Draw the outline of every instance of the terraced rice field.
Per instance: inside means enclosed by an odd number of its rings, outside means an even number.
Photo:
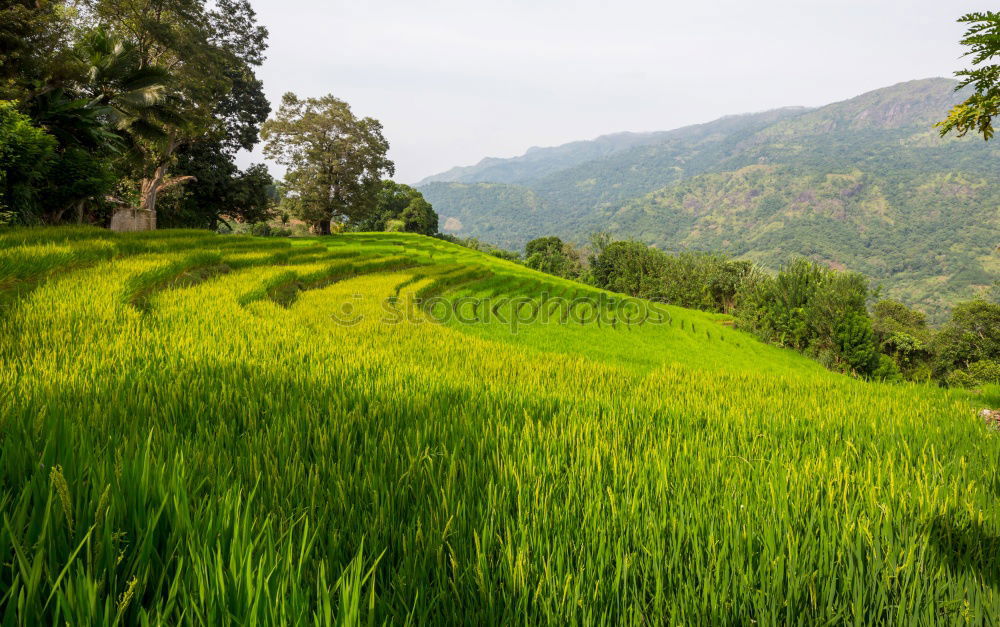
[[[870,384],[827,372],[804,357],[762,344],[701,312],[633,303],[447,243],[411,234],[351,234],[315,240],[252,239],[183,231],[120,235],[89,229],[0,232],[0,611],[4,624],[501,624],[994,623],[1000,620],[1000,480],[996,476],[1000,439],[976,418],[974,402],[962,394],[919,386]]]

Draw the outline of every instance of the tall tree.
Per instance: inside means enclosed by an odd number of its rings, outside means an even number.
[[[293,93],[286,93],[277,114],[263,125],[260,133],[265,141],[265,154],[287,167],[285,185],[287,190],[286,203],[319,234],[328,234],[333,220],[355,224],[363,221],[373,213],[383,177],[394,174],[394,166],[387,156],[389,144],[383,135],[381,123],[371,117],[357,118],[347,103],[330,95],[319,98],[301,99]]]
[[[215,228],[220,219],[233,219],[243,222],[261,221],[270,217],[274,199],[274,182],[263,165],[253,165],[242,171],[236,166],[235,157],[239,150],[251,150],[259,141],[259,129],[270,113],[270,105],[264,94],[262,83],[253,73],[252,67],[263,62],[267,31],[256,24],[254,12],[246,0],[219,0],[210,15],[217,42],[234,52],[225,59],[224,72],[231,86],[214,105],[215,126],[200,138],[177,149],[173,170],[194,178],[179,191],[171,194],[162,202],[157,222],[167,226],[186,226]]]
[[[869,293],[868,280],[858,273],[836,271],[805,259],[797,259],[773,276],[757,275],[745,283],[738,300],[735,312],[739,326],[756,334],[763,340],[802,351],[817,357],[827,365],[853,371],[864,376],[875,375],[880,363],[876,338],[865,306]]]
[[[105,24],[134,50],[137,71],[159,66],[169,72],[171,78],[155,116],[133,120],[131,124],[135,159],[133,173],[139,181],[138,206],[155,212],[158,193],[173,183],[191,180],[184,172],[169,176],[177,151],[194,141],[205,138],[219,141],[232,150],[253,145],[258,124],[267,115],[260,116],[260,101],[263,96],[251,69],[262,62],[266,30],[256,24],[255,16],[247,0],[218,0],[210,9],[204,0],[90,0],[90,17],[98,23]],[[238,88],[243,84],[254,86],[252,98],[239,100],[248,90]]]
[[[666,255],[637,241],[617,241],[599,246],[599,253],[591,259],[591,270],[595,285],[602,288],[638,297],[655,299],[661,292],[664,271],[666,264]]]
[[[421,192],[416,192],[416,194],[400,215],[399,219],[405,232],[418,233],[426,235],[433,235],[438,232],[439,224],[438,214],[434,210],[431,204],[425,200]]]
[[[971,131],[981,135],[988,141],[994,134],[992,120],[1000,114],[1000,64],[988,63],[1000,56],[1000,12],[987,11],[967,14],[958,19],[959,23],[969,24],[961,44],[969,48],[965,55],[972,57],[972,67],[955,73],[961,79],[958,89],[973,86],[973,93],[963,102],[952,109],[946,119],[938,124],[942,136],[953,130],[961,137]]]
[[[82,219],[83,204],[103,197],[115,181],[111,158],[121,142],[119,136],[108,126],[108,114],[112,111],[79,91],[78,86],[89,78],[76,52],[75,4],[66,0],[14,0],[0,5],[0,98],[15,100],[17,109],[29,116],[32,124],[56,140],[48,164],[27,181],[22,178],[17,201],[8,208],[10,221],[26,224],[58,223],[70,208],[75,207],[77,218]],[[10,158],[17,147],[17,143],[6,145],[3,150]],[[31,159],[30,152],[13,159],[17,164]],[[19,178],[13,170],[11,180]]]

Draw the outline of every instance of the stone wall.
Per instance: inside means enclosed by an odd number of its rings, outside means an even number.
[[[117,210],[112,217],[110,230],[122,232],[156,230],[156,215],[155,211],[140,209],[127,208]]]

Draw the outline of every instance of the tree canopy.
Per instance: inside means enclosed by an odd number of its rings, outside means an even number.
[[[261,135],[265,142],[265,154],[287,168],[285,182],[288,207],[321,234],[329,234],[331,222],[359,223],[370,217],[376,209],[376,202],[384,177],[394,175],[394,164],[387,156],[389,144],[382,134],[382,124],[372,117],[356,117],[347,103],[331,95],[318,98],[300,98],[292,93],[286,93],[276,114],[262,126]]]
[[[422,193],[410,186],[389,180],[384,180],[375,194],[374,207],[370,213],[356,221],[354,228],[361,231],[379,231],[394,230],[432,235],[438,233],[438,216],[429,202],[424,198]]]
[[[954,130],[960,137],[972,132],[982,135],[985,140],[991,139],[994,133],[993,119],[1000,114],[1000,64],[990,62],[1000,57],[1000,12],[987,11],[966,14],[957,21],[969,25],[961,43],[969,49],[964,55],[971,58],[972,67],[955,73],[961,80],[958,88],[972,87],[973,93],[963,102],[955,106],[944,120],[938,124],[942,136]]]
[[[180,226],[210,226],[219,214],[241,215],[241,207],[224,206],[235,194],[222,194],[218,176],[226,177],[224,188],[252,180],[254,185],[242,186],[243,197],[252,190],[258,196],[242,205],[258,207],[271,201],[270,181],[263,185],[261,167],[242,174],[232,161],[237,151],[251,149],[258,141],[259,127],[271,110],[253,70],[263,62],[267,31],[258,24],[248,0],[90,0],[78,3],[67,0],[15,1],[0,8],[0,98],[12,101],[14,109],[27,116],[27,124],[56,140],[46,165],[39,163],[30,184],[21,180],[17,197],[6,198],[4,222],[56,224],[70,218],[106,224],[113,207],[140,207],[156,212],[158,196],[168,191],[176,200],[178,185],[189,184],[201,204],[198,211],[174,209],[165,222]],[[209,171],[216,177],[203,186],[197,179]],[[0,149],[13,155],[15,144]],[[261,215],[256,208],[247,215]]]
[[[551,274],[568,278],[580,278],[583,271],[583,254],[575,247],[556,236],[548,236],[529,241],[525,247],[525,265],[532,268]]]

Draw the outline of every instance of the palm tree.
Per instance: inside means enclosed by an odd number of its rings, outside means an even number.
[[[110,126],[120,134],[125,145],[124,155],[132,167],[140,172],[139,209],[149,211],[152,219],[147,226],[155,229],[156,195],[167,187],[188,181],[194,177],[166,178],[167,168],[179,144],[178,137],[187,120],[177,114],[177,96],[170,91],[171,73],[161,66],[144,64],[137,46],[100,27],[85,34],[77,49],[77,57],[84,67],[85,82],[82,87],[89,97],[91,106],[103,108]]]
[[[83,82],[81,88],[90,98],[93,105],[108,107],[110,125],[119,130],[147,140],[161,140],[166,135],[162,125],[169,123],[168,88],[171,78],[169,71],[162,67],[154,65],[144,65],[138,50],[134,44],[113,34],[103,27],[98,27],[84,34],[76,49],[76,57],[82,65]]]
[[[32,118],[59,142],[60,146],[76,146],[92,150],[108,149],[114,151],[121,148],[122,137],[110,129],[104,120],[111,112],[110,108],[94,103],[89,98],[77,98],[63,86],[40,93],[29,101],[29,112]]]

